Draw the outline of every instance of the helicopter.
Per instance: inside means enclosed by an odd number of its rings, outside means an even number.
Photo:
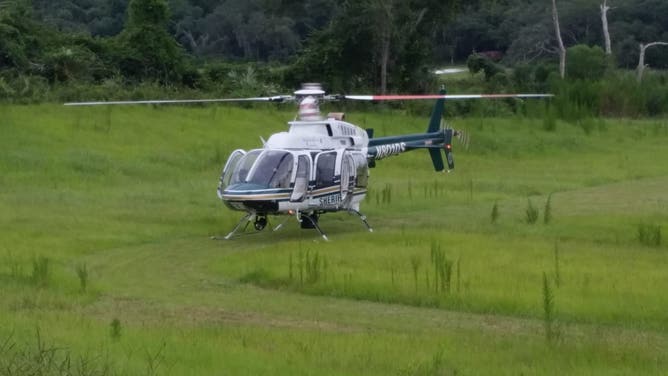
[[[296,218],[302,229],[314,229],[327,241],[327,236],[318,223],[321,214],[343,211],[356,215],[369,232],[374,232],[365,215],[360,212],[360,205],[366,196],[369,179],[369,168],[375,167],[377,161],[418,149],[426,149],[436,172],[454,170],[452,143],[456,138],[466,145],[469,140],[465,132],[441,126],[445,101],[453,99],[504,98],[539,98],[553,96],[549,94],[472,94],[448,95],[443,87],[438,94],[414,95],[327,95],[320,84],[303,84],[302,88],[289,95],[243,98],[85,102],[73,102],[64,104],[70,106],[143,104],[173,104],[227,102],[294,102],[298,104],[298,113],[294,120],[288,122],[288,130],[271,135],[260,148],[248,150],[236,149],[231,153],[223,167],[216,192],[218,197],[228,209],[245,213],[233,229],[223,239],[227,240],[247,232],[250,222],[257,233],[263,230],[269,225],[269,216],[286,216],[283,221],[272,229],[277,232],[290,218]],[[323,102],[344,100],[369,101],[436,100],[425,133],[375,137],[373,129],[363,129],[345,120],[345,113],[335,112],[322,115],[319,106]]]

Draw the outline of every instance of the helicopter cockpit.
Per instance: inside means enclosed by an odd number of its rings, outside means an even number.
[[[280,188],[290,188],[291,177],[293,168],[294,160],[292,153],[280,150],[252,150],[240,159],[230,177],[229,185],[244,183],[262,187],[267,189]]]
[[[260,213],[274,213],[291,209],[316,207],[322,210],[350,205],[355,191],[365,190],[368,173],[367,159],[362,152],[342,149],[334,150],[297,150],[275,149],[255,149],[247,152],[239,149],[231,154],[222,173],[217,195],[232,209]]]

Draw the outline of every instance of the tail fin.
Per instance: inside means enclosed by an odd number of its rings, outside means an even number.
[[[444,162],[441,155],[441,150],[439,149],[430,148],[428,151],[430,155],[435,171],[439,172],[444,170]]]
[[[435,105],[433,109],[427,131],[430,133],[439,131],[441,126],[441,121],[444,109],[445,99],[441,98],[437,99]],[[445,87],[442,87],[438,94],[446,95]]]

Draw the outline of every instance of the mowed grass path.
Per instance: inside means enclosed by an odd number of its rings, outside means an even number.
[[[16,351],[35,352],[37,338],[60,349],[57,356],[87,361],[92,375],[106,368],[115,374],[215,375],[229,374],[665,374],[668,370],[668,245],[639,239],[639,231],[655,232],[668,228],[668,122],[663,120],[596,120],[589,133],[575,125],[558,122],[555,133],[542,130],[542,119],[454,119],[451,124],[472,134],[469,151],[455,145],[456,170],[449,174],[434,173],[426,153],[418,151],[381,161],[371,172],[370,195],[362,208],[376,231],[368,234],[357,218],[344,214],[325,214],[320,222],[332,241],[324,243],[315,232],[300,230],[293,219],[279,233],[268,232],[229,241],[210,241],[210,235],[225,234],[241,216],[224,208],[215,195],[218,176],[229,151],[256,147],[272,133],[285,130],[284,122],[293,116],[291,108],[181,107],[66,108],[57,105],[0,106],[0,343],[15,344],[14,350],[0,347],[2,365],[22,363]],[[425,131],[427,118],[380,110],[376,113],[348,114],[351,122],[375,128],[377,136]],[[543,298],[544,275],[553,294],[554,338],[546,341]],[[525,223],[529,201],[540,212],[536,224]],[[547,224],[543,218],[549,196],[551,215]],[[85,292],[76,273],[87,272]],[[499,216],[492,224],[491,213],[495,204]],[[40,274],[39,263],[47,263],[47,274]],[[449,264],[447,281],[442,273]]]

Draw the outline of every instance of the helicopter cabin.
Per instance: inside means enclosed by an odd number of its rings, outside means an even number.
[[[264,148],[247,151],[235,150],[229,158],[222,173],[218,190],[218,197],[231,209],[257,213],[272,214],[284,213],[290,210],[323,210],[358,209],[360,201],[365,197],[368,178],[368,168],[366,155],[360,151],[340,148],[331,150],[305,150]]]
[[[328,149],[347,148],[360,150],[368,145],[368,136],[366,132],[360,128],[344,121],[329,118],[329,119],[317,121],[297,121],[289,122],[290,127],[288,132],[280,132],[275,134],[270,137],[265,146],[267,148],[296,149]]]

